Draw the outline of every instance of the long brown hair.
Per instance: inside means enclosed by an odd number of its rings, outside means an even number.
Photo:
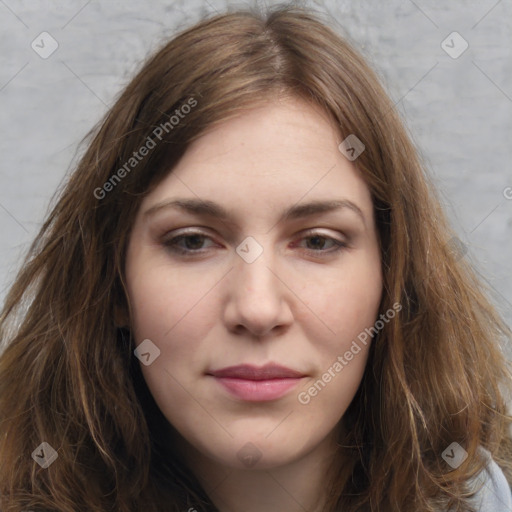
[[[459,251],[424,168],[390,100],[363,59],[318,13],[291,6],[280,6],[261,16],[249,10],[214,16],[177,35],[146,62],[99,125],[88,135],[88,146],[36,238],[9,293],[0,318],[0,339],[4,348],[0,360],[0,509],[5,512],[33,509],[105,511],[216,510],[194,476],[163,439],[167,424],[145,385],[128,327],[119,327],[115,321],[121,310],[129,314],[123,274],[124,256],[131,227],[142,198],[166,176],[195,139],[218,123],[284,93],[320,106],[339,130],[340,142],[353,133],[364,143],[366,149],[354,162],[372,193],[381,247],[384,288],[381,313],[400,302],[402,309],[374,338],[362,384],[342,420],[344,428],[338,447],[353,463],[330,474],[330,500],[325,511],[434,510],[438,506],[463,505],[469,479],[484,467],[476,448],[486,447],[505,470],[511,453],[505,392],[511,388],[511,377],[498,343],[512,335],[482,291],[481,281]],[[465,449],[469,458],[454,471],[441,455],[453,441]],[[58,458],[45,469],[31,455],[45,441],[57,452]],[[144,144],[148,150],[143,158],[133,157]]]

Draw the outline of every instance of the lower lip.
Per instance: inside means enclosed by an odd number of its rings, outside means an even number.
[[[282,397],[299,383],[302,378],[288,378],[264,380],[251,380],[235,378],[215,378],[219,383],[233,395],[245,401],[269,401],[278,399]]]

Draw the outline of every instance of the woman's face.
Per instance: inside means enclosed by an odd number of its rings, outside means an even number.
[[[227,466],[269,468],[296,461],[327,441],[352,400],[363,375],[370,345],[358,342],[359,352],[352,342],[376,321],[382,290],[380,257],[370,192],[352,162],[337,149],[341,141],[332,124],[317,110],[299,100],[286,99],[247,111],[235,119],[228,120],[196,140],[170,174],[144,200],[136,218],[127,253],[126,267],[128,294],[133,314],[131,326],[136,340],[142,371],[148,386],[164,416],[197,453]],[[337,201],[337,208],[323,207]]]

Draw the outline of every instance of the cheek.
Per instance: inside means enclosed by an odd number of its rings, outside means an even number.
[[[319,286],[317,293],[312,293],[310,303],[311,310],[319,311],[323,325],[319,327],[318,321],[308,334],[308,338],[314,340],[314,353],[317,363],[315,374],[298,390],[297,399],[304,417],[314,421],[322,417],[322,423],[331,427],[340,420],[353,398],[359,386],[365,370],[371,343],[370,328],[374,326],[378,313],[382,290],[379,270],[351,274],[334,286]]]
[[[141,369],[148,387],[160,408],[173,424],[180,424],[183,413],[195,404],[187,390],[192,389],[194,381],[206,367],[207,355],[201,344],[208,336],[216,317],[212,298],[214,293],[208,293],[214,285],[214,280],[197,276],[193,277],[183,272],[169,271],[168,265],[138,265],[138,273],[130,275],[127,267],[128,287],[132,312],[132,326],[137,346],[145,339],[149,339],[161,350],[159,355],[150,365],[141,364]],[[168,399],[172,395],[172,404]]]
[[[206,312],[209,308],[208,303],[203,300],[212,286],[207,278],[199,276],[189,276],[186,272],[170,271],[168,263],[158,264],[154,259],[149,265],[134,259],[132,266],[127,265],[128,292],[133,315],[132,324],[136,339],[139,343],[142,339],[152,337],[156,340],[164,341],[176,337],[176,333],[185,326],[189,320],[190,316],[194,316],[195,324],[194,334],[211,319]],[[197,310],[201,310],[202,314],[198,315]],[[131,273],[130,269],[138,269]]]
[[[319,321],[314,324],[309,321],[309,325],[315,325],[316,331],[310,339],[314,339],[318,351],[330,359],[336,354],[342,354],[349,349],[353,340],[367,328],[373,326],[378,314],[382,291],[382,279],[379,260],[376,255],[368,254],[358,254],[347,260],[346,265],[339,269],[335,274],[321,280],[310,280],[303,288],[303,293],[307,300],[308,307],[315,315]]]
[[[162,409],[172,394],[175,409],[180,412],[190,398],[182,389],[188,389],[206,368],[208,361],[208,354],[203,344],[220,316],[215,301],[215,285],[220,277],[216,274],[203,271],[199,274],[171,269],[168,262],[163,262],[154,257],[132,257],[127,264],[128,293],[132,310],[132,327],[136,345],[149,338],[160,350],[159,356],[149,366],[141,365],[142,372],[151,391]]]

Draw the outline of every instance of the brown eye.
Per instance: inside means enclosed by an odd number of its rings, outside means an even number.
[[[199,232],[187,232],[164,241],[163,243],[168,250],[175,253],[187,255],[187,254],[202,253],[204,252],[203,244],[205,240],[211,240],[211,238],[206,235]]]
[[[348,244],[332,237],[327,236],[322,234],[313,232],[308,234],[300,240],[305,240],[310,242],[306,244],[305,250],[310,254],[316,255],[331,254],[339,251],[349,246]],[[326,250],[326,245],[330,246]]]

